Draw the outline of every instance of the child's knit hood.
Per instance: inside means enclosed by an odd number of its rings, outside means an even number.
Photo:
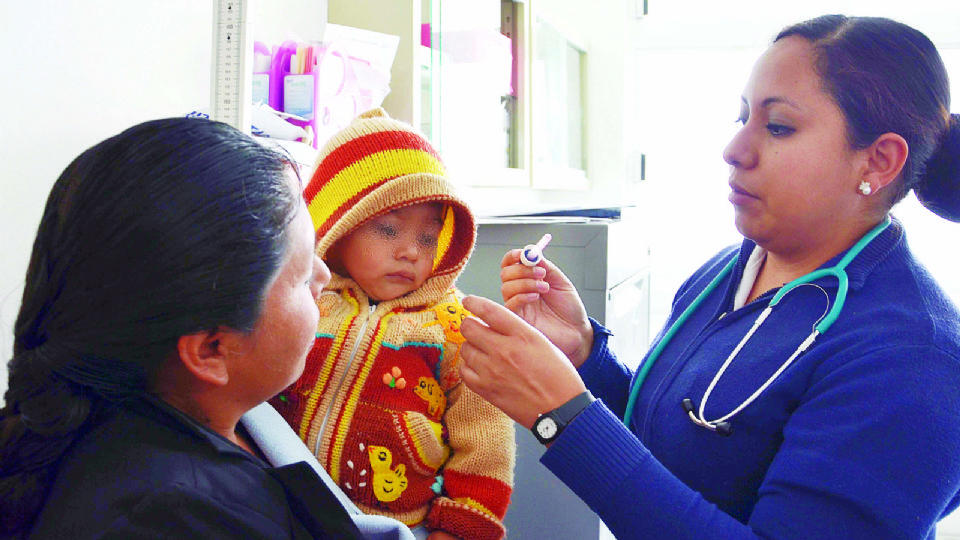
[[[434,302],[450,289],[464,267],[473,249],[476,235],[474,218],[467,204],[457,195],[439,155],[427,139],[407,124],[393,119],[382,109],[375,109],[360,115],[328,141],[321,150],[315,170],[304,193],[316,234],[317,241],[316,252],[324,261],[330,248],[339,240],[374,217],[398,208],[426,202],[441,202],[444,206],[444,222],[438,242],[432,274],[420,288],[404,296],[398,303],[405,306],[421,305]],[[342,278],[335,275],[330,285],[335,289]]]

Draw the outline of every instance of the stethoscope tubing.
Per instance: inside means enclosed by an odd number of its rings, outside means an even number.
[[[710,383],[699,406],[698,416],[688,409],[687,414],[695,424],[716,431],[719,424],[724,423],[755,400],[792,364],[795,359],[812,345],[815,340],[833,325],[843,308],[849,287],[849,279],[845,269],[867,245],[891,224],[888,216],[862,237],[834,267],[816,270],[786,284],[775,294],[771,301],[728,357]],[[838,279],[837,294],[827,313],[815,324],[813,331],[767,381],[735,409],[717,420],[709,421],[705,419],[704,414],[707,400],[724,372],[746,343],[786,294],[802,285],[808,284],[825,276]],[[735,256],[691,303],[668,329],[642,364],[631,385],[623,421],[629,428],[640,389],[657,359],[681,327],[706,299],[732,271],[739,257]]]
[[[623,420],[624,424],[629,428],[632,415],[639,393],[639,389],[645,381],[654,364],[664,349],[671,341],[680,328],[695,311],[692,307],[699,307],[727,275],[731,273],[737,262],[737,257],[734,257],[704,289],[682,313],[670,327],[643,363],[631,386],[628,400]]]

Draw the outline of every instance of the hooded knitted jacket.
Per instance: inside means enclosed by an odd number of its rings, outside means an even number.
[[[453,284],[467,262],[475,240],[474,218],[466,204],[458,198],[433,147],[407,125],[391,119],[381,109],[365,113],[325,145],[305,194],[318,237],[317,254],[326,261],[332,245],[367,221],[390,210],[423,202],[442,202],[445,215],[432,273],[420,288],[393,300],[372,303],[355,281],[336,272],[318,300],[321,316],[316,341],[301,379],[272,401],[348,496],[366,513],[390,516],[412,526],[423,523],[430,529],[440,529],[465,539],[500,539],[505,533],[502,521],[511,496],[515,448],[513,421],[461,383],[459,350],[463,340],[458,327],[467,313]]]

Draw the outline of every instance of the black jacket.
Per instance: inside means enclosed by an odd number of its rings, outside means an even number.
[[[64,457],[43,509],[37,518],[29,538],[70,538],[125,539],[136,538],[271,539],[360,538],[360,534],[344,509],[305,462],[274,468],[159,400],[147,397],[117,408],[82,437]]]

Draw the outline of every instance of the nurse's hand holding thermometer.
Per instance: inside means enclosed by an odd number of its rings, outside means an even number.
[[[593,342],[593,331],[578,293],[567,277],[543,255],[543,248],[549,240],[549,234],[540,240],[535,266],[522,263],[522,253],[535,245],[509,251],[501,262],[501,290],[506,308],[488,299],[472,296],[464,298],[464,306],[477,317],[465,320],[460,330],[466,339],[461,352],[464,363],[462,374],[467,386],[528,428],[539,414],[554,409],[584,390],[584,385],[574,368],[579,367],[588,358]]]

